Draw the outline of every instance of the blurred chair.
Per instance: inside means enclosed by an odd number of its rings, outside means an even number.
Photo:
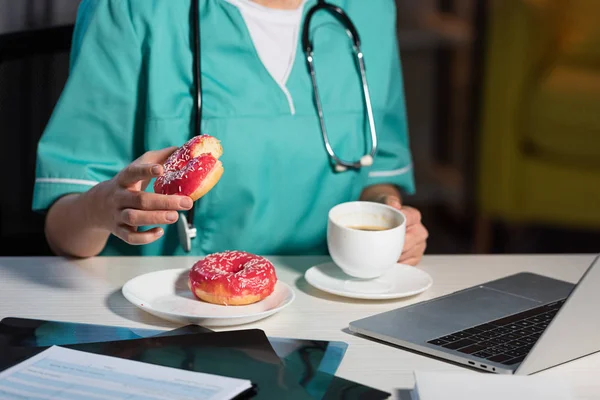
[[[490,250],[492,222],[501,222],[510,226],[539,225],[596,231],[600,228],[600,22],[600,0],[499,0],[491,3],[487,36],[486,70],[480,142],[478,189],[479,220],[476,231],[476,250],[483,253]]]
[[[67,78],[69,53],[74,26],[61,26],[44,29],[12,33],[0,35],[0,169],[4,175],[2,189],[0,196],[0,256],[43,255],[49,253],[43,232],[44,217],[31,211],[37,144]]]

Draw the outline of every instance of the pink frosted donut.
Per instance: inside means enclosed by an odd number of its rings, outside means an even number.
[[[212,136],[202,135],[191,139],[170,156],[164,165],[164,174],[157,178],[154,185],[154,191],[161,194],[189,196],[195,201],[202,197],[214,187],[221,177],[223,172],[223,167],[219,159],[223,151],[220,142]]]
[[[249,253],[237,251],[229,251],[210,255],[199,261],[192,268],[189,275],[188,286],[195,296],[204,301],[215,304],[232,305],[245,305],[255,303],[269,296],[274,290],[277,279],[274,267],[267,259]]]

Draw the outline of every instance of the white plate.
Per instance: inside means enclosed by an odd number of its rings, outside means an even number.
[[[345,274],[342,270],[333,263],[328,263],[311,267],[305,274],[305,279],[313,286],[328,293],[351,298],[376,300],[381,299],[393,299],[411,296],[422,293],[432,285],[433,280],[429,274],[413,266],[399,264],[379,278],[369,280],[354,278]]]
[[[226,306],[207,303],[197,299],[188,288],[187,283],[189,268],[164,270],[145,274],[132,279],[123,286],[122,291],[125,298],[138,307],[147,312],[160,318],[174,322],[207,326],[229,326],[250,323],[267,317],[281,310],[290,304],[295,299],[295,293],[288,285],[280,281],[277,282],[273,293],[262,301],[246,306]]]

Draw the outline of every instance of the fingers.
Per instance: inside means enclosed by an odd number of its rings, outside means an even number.
[[[133,227],[136,227],[152,225],[165,225],[174,223],[178,220],[179,216],[178,212],[174,211],[146,211],[131,209],[125,209],[121,211],[118,221],[118,223],[126,225]]]
[[[163,168],[161,164],[145,163],[132,163],[120,172],[117,177],[117,183],[122,187],[128,187],[135,183],[144,180],[148,180],[160,176],[163,172]]]
[[[422,258],[425,252],[427,246],[426,243],[421,243],[404,252],[404,250],[399,260],[399,263],[408,264],[413,266],[418,264]]]
[[[167,148],[155,151],[150,151],[145,153],[119,173],[117,181],[121,186],[126,187],[139,181],[146,180],[162,175],[163,171],[163,167],[162,165],[167,159],[178,147],[169,147]]]
[[[420,211],[415,208],[407,206],[402,206],[400,199],[395,196],[387,195],[383,197],[383,203],[394,208],[402,211],[406,218],[406,235],[403,252],[398,262],[410,265],[417,265],[420,261],[427,247],[427,241],[429,234],[427,230],[420,221],[422,217]]]
[[[394,208],[400,210],[402,209],[402,205],[400,200],[397,196],[385,195],[383,203]]]
[[[404,215],[405,214],[407,227],[421,223],[421,215],[420,211],[415,208],[407,206],[403,206],[401,210]]]
[[[426,228],[421,223],[407,227],[406,237],[403,251],[399,260],[400,263],[411,265],[417,265],[420,261],[427,247],[427,241],[429,234]]]
[[[114,234],[122,240],[131,245],[142,245],[151,243],[155,241],[161,237],[164,233],[163,229],[159,228],[154,228],[150,230],[143,232],[138,232],[136,228],[129,226],[123,225],[119,225],[114,233]]]
[[[382,202],[387,205],[399,210],[406,216],[407,227],[412,226],[410,225],[420,224],[421,220],[421,215],[420,211],[415,208],[407,206],[403,206],[399,197],[391,195],[385,195]]]
[[[167,207],[167,209],[141,209],[128,207],[119,210],[115,218],[117,226],[113,233],[127,243],[134,245],[141,245],[153,242],[162,236],[165,232],[160,228],[156,228],[143,232],[138,232],[137,227],[153,225],[167,225],[175,223],[179,218],[179,214],[176,210],[190,209],[193,203],[190,198],[182,196],[170,196],[141,192],[131,192],[123,191],[126,192],[125,201],[140,207]]]
[[[152,243],[164,235],[164,230],[158,227],[142,232],[138,232],[137,227],[151,225],[164,225],[171,224],[177,221],[179,217],[177,211],[190,210],[193,206],[193,202],[188,196],[168,196],[136,190],[126,190],[140,181],[148,181],[163,174],[164,170],[162,165],[166,160],[177,148],[170,147],[161,150],[147,152],[120,172],[115,179],[116,184],[123,189],[116,189],[110,197],[114,208],[112,214],[116,225],[112,230],[114,235],[131,245],[140,245]]]
[[[137,159],[134,163],[147,164],[163,164],[167,159],[178,147],[169,147],[159,150],[153,151],[149,151],[145,153]]]
[[[412,248],[421,243],[426,242],[429,236],[428,230],[421,224],[411,226],[407,229],[404,246],[404,251],[410,250]]]
[[[123,190],[119,194],[116,200],[121,209],[125,209],[130,208],[140,210],[157,210],[168,211],[172,210],[177,211],[182,211],[191,209],[193,205],[192,199],[186,196],[166,195],[137,191],[132,191]]]

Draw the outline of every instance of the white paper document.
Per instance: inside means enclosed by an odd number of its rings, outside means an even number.
[[[541,375],[528,376],[500,375],[486,373],[448,372],[415,372],[416,385],[411,397],[416,400],[451,400],[455,399],[466,400],[532,400],[536,399],[551,400],[568,400],[572,399],[569,386],[563,381],[554,377],[545,377]]]
[[[252,384],[248,381],[154,365],[135,361],[77,351],[55,346],[15,366],[0,373],[0,400],[89,400],[229,400],[251,388]]]

